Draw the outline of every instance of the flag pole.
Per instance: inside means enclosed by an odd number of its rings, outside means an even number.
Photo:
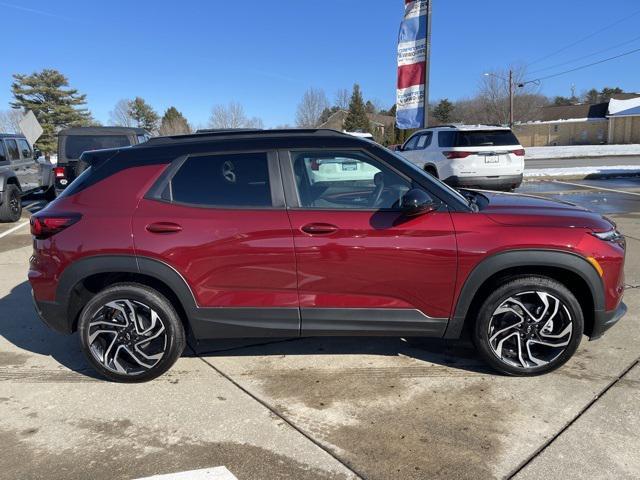
[[[429,95],[430,73],[430,62],[431,42],[432,0],[427,0],[427,32],[425,48],[425,72],[424,95],[424,108],[423,127],[427,128],[429,124]]]

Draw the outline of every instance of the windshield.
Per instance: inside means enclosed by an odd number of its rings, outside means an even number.
[[[440,180],[435,178],[426,172],[410,161],[405,158],[397,152],[391,150],[383,146],[382,146],[386,151],[402,161],[406,164],[410,166],[413,170],[420,173],[424,177],[430,180],[430,181],[437,182],[439,186],[448,191],[453,195],[459,199],[463,204],[468,205],[470,204],[469,200],[463,195],[458,191],[454,189],[450,186]]]
[[[515,135],[509,130],[495,130],[491,131],[461,131],[457,132],[455,146],[458,147],[471,147],[494,146],[515,146],[519,145],[519,142]]]
[[[93,150],[123,147],[132,145],[129,139],[126,135],[103,135],[97,136],[78,135],[74,136],[68,136],[65,143],[65,155],[67,159],[79,159],[83,152]]]

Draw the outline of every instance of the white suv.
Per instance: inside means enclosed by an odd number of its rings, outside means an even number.
[[[512,190],[520,186],[523,176],[525,151],[514,134],[509,128],[490,126],[441,126],[418,131],[409,138],[398,150],[407,159],[453,187],[462,187],[501,190]]]

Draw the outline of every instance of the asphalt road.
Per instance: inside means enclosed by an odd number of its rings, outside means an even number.
[[[291,340],[218,341],[192,346],[167,375],[143,385],[115,385],[96,377],[80,353],[77,336],[61,336],[47,329],[34,313],[25,276],[31,250],[27,224],[2,237],[16,225],[0,225],[0,478],[61,479],[127,479],[211,467],[225,467],[230,474],[212,478],[263,479],[345,479],[506,478],[527,479],[640,478],[640,364],[640,178],[581,182],[525,182],[521,191],[575,202],[613,217],[628,239],[625,300],[630,314],[598,342],[583,342],[575,357],[562,369],[545,376],[523,379],[500,376],[485,367],[468,345],[433,341],[417,349],[396,338],[310,338]]]
[[[525,159],[525,169],[565,168],[580,167],[618,166],[621,165],[636,165],[640,168],[640,155],[636,156],[597,157],[589,158],[578,158],[556,159]]]

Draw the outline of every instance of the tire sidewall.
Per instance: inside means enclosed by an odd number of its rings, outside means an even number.
[[[489,296],[480,309],[474,330],[473,341],[484,360],[497,370],[508,375],[521,376],[532,376],[544,374],[559,368],[571,358],[579,346],[584,330],[584,318],[581,306],[574,295],[565,287],[557,281],[544,277],[522,277],[508,282],[496,290]],[[491,317],[500,304],[510,297],[531,290],[541,291],[557,297],[569,310],[572,320],[572,335],[569,343],[561,355],[549,364],[539,367],[523,369],[504,363],[491,349],[488,330]]]
[[[8,222],[12,223],[17,221],[21,218],[22,212],[22,207],[20,201],[20,191],[18,187],[12,184],[7,184],[3,195],[2,212],[2,217],[1,221]],[[11,201],[15,198],[18,202],[19,207],[17,212],[12,212],[10,205]]]
[[[99,373],[111,380],[126,383],[138,383],[148,381],[158,377],[164,373],[175,363],[182,353],[186,345],[185,334],[180,318],[172,304],[163,296],[153,289],[140,285],[122,284],[110,287],[99,293],[86,304],[79,317],[78,328],[82,350],[86,358]],[[159,363],[148,371],[138,375],[125,375],[114,372],[103,366],[93,355],[90,349],[88,338],[89,324],[94,315],[108,302],[122,299],[133,300],[141,302],[155,310],[160,316],[168,333],[168,345],[165,354]]]

